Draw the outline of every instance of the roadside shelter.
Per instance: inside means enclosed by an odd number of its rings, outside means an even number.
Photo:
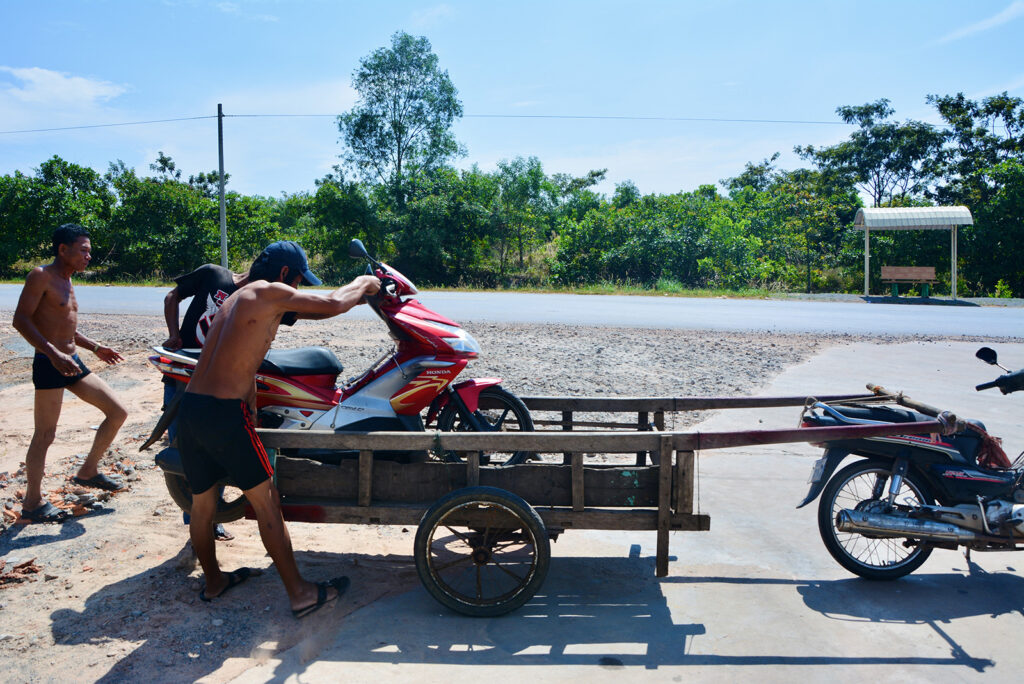
[[[865,230],[864,263],[864,296],[869,295],[870,254],[870,231],[875,230],[951,230],[951,294],[954,301],[957,297],[957,227],[961,225],[973,225],[973,218],[968,208],[963,206],[942,207],[872,208],[861,208],[855,216],[854,226]]]

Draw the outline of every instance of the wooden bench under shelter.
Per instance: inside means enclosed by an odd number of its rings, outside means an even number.
[[[935,267],[901,266],[881,266],[881,279],[884,284],[891,284],[892,297],[898,297],[898,283],[905,283],[923,284],[922,297],[929,298],[930,290],[930,285],[938,282],[935,275]]]

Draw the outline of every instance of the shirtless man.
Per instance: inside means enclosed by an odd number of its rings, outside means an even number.
[[[114,491],[122,488],[119,482],[98,471],[98,464],[127,417],[127,411],[104,381],[89,371],[76,353],[77,346],[88,349],[109,365],[124,360],[118,352],[87,337],[77,330],[77,303],[71,280],[72,274],[85,271],[91,259],[91,241],[85,229],[75,224],[63,224],[53,234],[53,263],[33,269],[28,275],[13,318],[13,327],[37,350],[33,361],[34,405],[34,432],[26,458],[26,492],[22,502],[22,517],[32,522],[59,522],[67,516],[50,502],[43,502],[40,491],[47,451],[54,439],[65,389],[100,409],[105,417],[99,426],[89,453],[74,479],[77,484]]]
[[[349,284],[330,293],[298,292],[299,283],[318,285],[320,281],[310,272],[303,248],[293,242],[276,242],[266,248],[250,271],[250,281],[227,298],[214,318],[179,409],[178,441],[186,476],[193,492],[190,531],[192,543],[205,575],[205,587],[199,597],[208,602],[255,574],[249,567],[222,573],[216,558],[213,521],[219,495],[218,481],[227,474],[241,488],[257,516],[261,538],[282,579],[294,617],[304,617],[337,598],[349,584],[347,576],[315,584],[305,580],[298,570],[280,506],[278,493],[271,481],[273,470],[253,425],[255,410],[255,373],[272,343],[283,315],[292,311],[310,318],[324,318],[344,313],[380,289],[379,279],[362,275]]]

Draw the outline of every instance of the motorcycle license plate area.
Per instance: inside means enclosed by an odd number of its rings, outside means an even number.
[[[818,482],[821,480],[827,459],[827,456],[821,456],[814,464],[811,473],[807,481],[810,485]]]

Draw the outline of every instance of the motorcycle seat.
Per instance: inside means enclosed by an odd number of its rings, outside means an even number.
[[[854,419],[900,423],[924,422],[933,420],[933,418],[912,410],[887,406],[839,406],[835,409],[843,415]],[[976,462],[978,450],[982,439],[975,431],[965,430],[948,436],[943,439],[955,448],[968,463]],[[823,415],[813,422],[826,427],[841,424],[833,416]],[[968,419],[967,422],[985,430],[984,424],[978,420]]]
[[[333,352],[323,347],[305,347],[296,349],[277,350],[273,349],[268,351],[257,372],[284,375],[338,375],[343,369],[342,364]]]
[[[864,420],[898,423],[931,421],[932,418],[911,410],[886,406],[866,406],[855,405],[851,406],[839,406],[835,407],[838,412],[850,418]]]

